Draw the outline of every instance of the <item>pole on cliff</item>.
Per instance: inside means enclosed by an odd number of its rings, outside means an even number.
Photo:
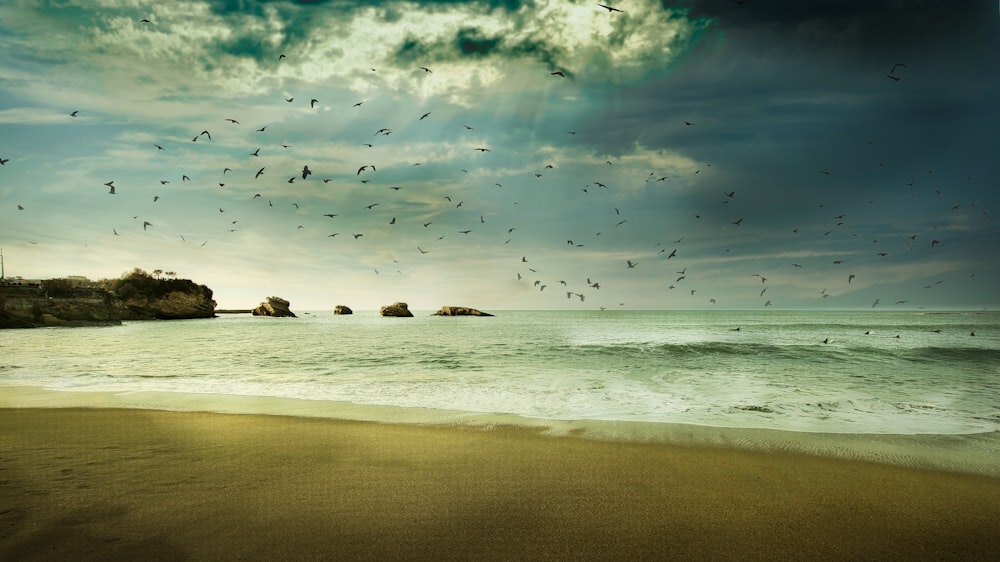
[[[3,281],[5,279],[4,270],[4,265],[2,248],[0,248],[0,281]]]

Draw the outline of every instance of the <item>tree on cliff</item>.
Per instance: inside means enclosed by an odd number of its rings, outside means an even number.
[[[157,278],[140,268],[136,268],[117,279],[102,280],[102,287],[115,294],[118,298],[125,300],[136,298],[143,298],[149,300],[153,300],[161,298],[172,292],[178,291],[186,293],[199,294],[210,300],[214,292],[206,286],[197,284],[188,279],[167,279]]]

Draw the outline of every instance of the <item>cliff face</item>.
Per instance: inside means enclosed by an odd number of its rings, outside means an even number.
[[[127,310],[126,320],[210,318],[214,316],[216,302],[201,292],[191,293],[179,291],[171,291],[165,295],[151,298],[143,296],[137,296],[124,300],[123,303]]]
[[[103,282],[99,285],[90,282],[85,286],[75,286],[63,279],[46,280],[39,285],[29,286],[0,286],[0,328],[23,328],[53,326],[76,326],[118,324],[125,320],[210,318],[214,316],[215,303],[211,289],[187,280],[173,280],[155,279],[139,269],[121,278]]]
[[[125,317],[126,310],[121,302],[108,292],[98,289],[78,290],[52,297],[41,287],[0,287],[0,328],[23,328],[53,326],[77,326],[119,324]]]

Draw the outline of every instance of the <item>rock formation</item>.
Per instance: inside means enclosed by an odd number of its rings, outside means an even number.
[[[352,309],[345,305],[336,305],[333,311],[335,315],[349,315],[353,314]]]
[[[390,305],[384,306],[380,308],[380,313],[382,316],[395,317],[413,317],[413,313],[409,311],[407,303],[397,302]]]
[[[95,282],[82,278],[49,279],[29,284],[7,283],[0,285],[0,328],[24,328],[50,326],[78,326],[118,324],[125,320],[209,318],[214,316],[215,306],[212,289],[185,279],[168,279],[156,278],[141,270],[137,269],[120,278]]]
[[[490,317],[494,315],[486,313],[476,309],[467,307],[447,306],[443,306],[433,315],[440,316],[479,316]]]
[[[294,313],[290,311],[289,307],[290,303],[286,300],[278,297],[270,296],[256,308],[250,312],[255,316],[288,317],[297,317]]]

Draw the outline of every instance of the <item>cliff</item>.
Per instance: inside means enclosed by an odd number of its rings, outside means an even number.
[[[0,328],[24,328],[54,326],[77,326],[119,324],[124,320],[206,318],[214,316],[215,303],[211,289],[184,279],[158,279],[138,269],[117,279],[107,280],[98,283],[79,279],[50,279],[34,285],[0,285]]]

